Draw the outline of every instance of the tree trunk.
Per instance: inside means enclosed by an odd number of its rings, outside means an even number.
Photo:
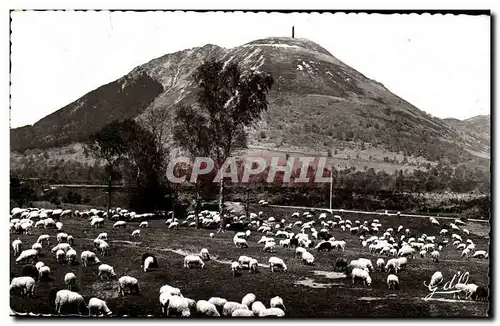
[[[194,209],[195,215],[196,229],[199,229],[199,215],[198,217],[200,205],[199,186],[197,181],[195,184],[195,205]]]
[[[249,192],[250,192],[248,188],[246,192],[246,196],[245,213],[246,215],[249,219]]]
[[[219,186],[219,213],[221,220],[221,229],[223,230],[225,227],[225,221],[226,223],[224,216],[224,180],[221,176],[221,178]]]

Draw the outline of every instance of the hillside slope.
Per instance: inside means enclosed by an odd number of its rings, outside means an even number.
[[[444,160],[456,164],[470,161],[475,163],[489,164],[485,153],[489,153],[487,144],[477,140],[475,134],[466,134],[442,120],[429,115],[392,93],[382,85],[343,63],[319,45],[306,39],[278,38],[260,39],[228,50],[214,45],[207,45],[162,56],[136,68],[120,79],[91,92],[33,125],[11,130],[11,151],[21,151],[31,148],[44,148],[57,147],[80,141],[89,134],[112,120],[139,116],[147,110],[167,110],[173,114],[173,107],[179,103],[189,104],[194,102],[196,89],[192,76],[198,65],[210,58],[239,63],[243,68],[270,72],[276,81],[269,99],[270,105],[258,127],[250,132],[250,146],[272,150],[325,152],[349,147],[362,152],[371,149],[383,149],[408,157],[422,157],[430,161]]]

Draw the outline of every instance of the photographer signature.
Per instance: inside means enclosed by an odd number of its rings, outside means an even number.
[[[469,277],[469,272],[463,273],[459,271],[453,275],[452,279],[444,284],[440,289],[439,285],[443,282],[442,281],[437,284],[431,284],[430,281],[428,285],[424,280],[423,285],[428,288],[430,292],[424,299],[426,301],[431,299],[436,294],[452,294],[457,293],[463,291],[459,289],[455,289],[456,284],[467,284]]]

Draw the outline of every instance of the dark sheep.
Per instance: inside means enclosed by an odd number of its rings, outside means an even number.
[[[347,269],[348,263],[346,259],[344,258],[337,258],[335,262],[334,269],[334,271],[344,271],[342,270]]]
[[[299,245],[298,239],[296,238],[294,238],[290,240],[290,246],[291,248],[296,247],[300,246]]]
[[[488,289],[484,287],[480,286],[478,286],[475,292],[471,297],[472,299],[476,300],[487,301],[488,299]]]
[[[23,268],[22,272],[22,276],[29,276],[38,281],[39,273],[35,265],[30,264],[28,265],[24,265]]]
[[[150,268],[159,268],[158,262],[156,258],[153,254],[149,253],[145,253],[142,255],[141,266],[142,267],[144,267],[144,263],[147,258],[149,257],[153,257],[154,261],[153,262],[150,266]]]
[[[329,252],[333,249],[332,243],[328,241],[327,241],[319,244],[316,249],[317,249],[318,253],[320,251],[325,251],[325,250]]]

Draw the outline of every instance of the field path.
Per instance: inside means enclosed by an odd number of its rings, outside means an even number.
[[[381,212],[373,212],[354,210],[336,209],[332,209],[331,212],[344,212],[362,214],[378,215],[391,216],[398,216],[394,213],[390,213],[386,214]],[[313,209],[315,210],[330,211],[330,209],[324,208],[314,208],[310,207],[292,206],[272,205],[268,205],[269,207],[284,208],[311,210]],[[430,215],[408,214],[400,214],[400,216],[405,217],[414,217],[429,218],[434,217],[432,218],[441,219],[454,220],[457,218],[453,217],[432,216]],[[490,220],[472,219],[468,219],[468,221],[484,223],[488,223]]]

